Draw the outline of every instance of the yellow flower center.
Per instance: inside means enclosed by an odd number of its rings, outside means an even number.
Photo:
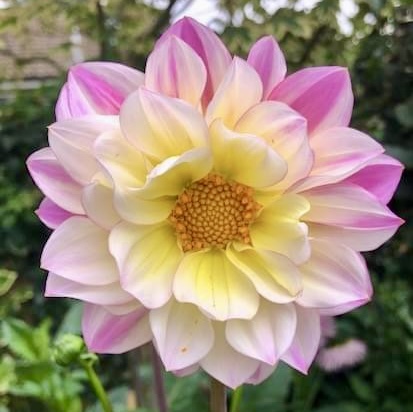
[[[234,182],[228,181],[216,174],[209,174],[204,178],[191,184],[178,198],[176,204],[169,217],[169,221],[173,224],[184,252],[198,250],[211,247],[225,248],[230,241],[239,241],[246,244],[250,244],[249,227],[256,217],[261,207],[253,198],[253,188]]]

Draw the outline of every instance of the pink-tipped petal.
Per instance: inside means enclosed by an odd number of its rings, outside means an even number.
[[[56,105],[56,117],[57,121],[92,114],[101,114],[105,115],[118,114],[120,107],[127,95],[143,84],[144,77],[143,73],[123,65],[117,63],[101,62],[89,62],[76,65],[70,69],[67,82],[63,87]]]
[[[207,106],[222,80],[228,67],[231,63],[231,56],[223,43],[213,31],[189,17],[184,17],[169,28],[162,36],[157,43],[156,48],[160,46],[164,42],[171,36],[175,36],[179,38],[189,45],[199,56],[202,60],[207,70],[207,81],[202,100],[203,107]]]
[[[364,251],[376,248],[390,238],[404,221],[393,214],[386,206],[382,204],[371,194],[359,186],[349,183],[336,183],[338,184],[324,186],[301,193],[311,203],[311,208],[302,219],[315,225],[315,229],[321,228],[317,235],[323,238],[330,237],[329,228],[331,228],[331,237],[340,239],[340,231],[343,238],[342,242],[354,249]],[[354,243],[347,244],[347,240]],[[345,235],[351,233],[352,237]],[[312,231],[310,235],[316,235]]]
[[[286,77],[270,94],[269,99],[285,102],[304,116],[308,121],[308,129],[310,134],[321,131],[328,128],[338,126],[348,126],[351,116],[353,105],[353,96],[351,86],[350,77],[347,69],[340,67],[316,67],[314,68],[306,68]]]
[[[296,325],[296,314],[294,304],[289,304],[277,305],[263,301],[256,315],[251,320],[240,320],[242,319],[229,320],[226,325],[226,338],[230,345],[239,352],[245,355],[271,365],[275,365],[279,359],[290,346],[295,335]]]
[[[107,131],[119,129],[119,123],[117,117],[113,116],[106,116],[94,115],[79,118],[63,120],[55,123],[49,126],[49,143],[51,148],[62,166],[69,174],[73,179],[83,185],[89,184],[91,180],[98,170],[98,165],[93,154],[93,149],[94,143],[97,137]]]
[[[320,322],[320,317],[317,311],[306,308],[302,308],[296,304],[297,322],[297,327],[295,336],[292,344],[286,353],[281,358],[283,361],[295,369],[307,375],[308,370],[312,363],[316,355],[319,345],[321,333]]]
[[[160,44],[159,44],[149,56],[147,61],[145,75],[145,85],[148,89],[153,90],[171,97],[180,98],[197,107],[204,91],[207,79],[207,73],[202,59],[196,54],[194,50],[176,36],[170,35]]]
[[[155,160],[160,161],[172,156],[179,155],[192,148],[206,146],[208,131],[204,120],[200,113],[191,105],[181,100],[162,95],[143,88],[131,94],[122,106],[120,117],[121,128],[127,140],[137,148]]]
[[[263,99],[266,99],[273,89],[284,79],[287,69],[285,58],[276,40],[271,36],[265,36],[256,42],[252,47],[249,53],[247,61],[257,72],[261,78],[263,86]]]
[[[261,101],[262,97],[262,82],[256,71],[243,59],[235,57],[231,65],[225,75],[214,96],[208,106],[206,113],[206,119],[209,125],[216,119],[221,119],[228,128],[232,129],[243,114],[249,109]]]
[[[400,180],[403,169],[403,165],[395,159],[387,155],[383,154],[369,161],[361,170],[349,177],[346,181],[362,187],[377,197],[382,204],[387,204],[392,197]]]
[[[323,314],[336,315],[349,311],[366,303],[370,300],[373,292],[367,268],[364,259],[360,254],[341,244],[318,240],[312,240],[311,244],[312,252],[310,260],[300,267],[302,274],[303,290],[302,294],[297,301],[301,306],[319,309],[323,309]]]
[[[56,229],[59,225],[72,216],[73,214],[63,209],[46,197],[42,201],[39,206],[39,208],[35,211],[40,220],[48,227],[52,229]]]
[[[213,347],[210,351],[200,362],[201,367],[210,375],[225,385],[234,389],[247,381],[256,371],[261,362],[243,355],[232,348],[227,341],[225,335],[225,327],[223,323],[219,322],[214,323],[215,338]]]
[[[178,370],[189,367],[200,360],[208,353],[212,346],[214,341],[214,333],[210,319],[201,313],[197,307],[189,304],[184,304],[171,300],[169,303],[158,309],[151,310],[150,315],[150,323],[157,349],[165,366],[166,370]]]
[[[57,160],[51,149],[47,147],[34,152],[27,160],[27,166],[34,181],[39,188],[46,196],[63,209],[74,214],[84,214],[84,210],[81,201],[81,192],[82,188],[80,184],[74,181],[62,167]]]
[[[118,316],[114,315],[100,306],[85,303],[82,321],[82,329],[85,342],[89,350],[98,353],[107,353],[114,354],[123,353],[140,346],[150,341],[152,336],[149,324],[147,311],[142,307],[128,314]]]
[[[41,259],[41,267],[55,273],[70,280],[87,285],[106,285],[118,280],[119,276],[115,262],[108,249],[108,233],[96,225],[88,219],[84,217],[74,216],[62,223],[52,234],[48,240],[44,248]]]

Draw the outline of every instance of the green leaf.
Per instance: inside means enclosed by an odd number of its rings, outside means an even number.
[[[10,289],[14,283],[17,278],[17,274],[16,272],[5,269],[0,269],[0,296],[2,296],[6,294]]]

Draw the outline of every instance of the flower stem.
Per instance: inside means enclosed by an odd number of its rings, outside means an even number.
[[[103,387],[101,382],[94,369],[92,363],[86,360],[81,360],[80,363],[86,372],[90,383],[94,391],[100,402],[104,412],[113,412],[113,410],[108,397]]]
[[[243,388],[241,385],[234,390],[231,401],[230,412],[239,412],[239,409],[241,402]]]
[[[168,410],[163,379],[161,362],[157,353],[153,345],[152,348],[152,363],[153,371],[154,383],[156,398],[158,404],[159,412],[167,412]]]
[[[213,378],[211,378],[210,397],[210,412],[227,412],[226,391],[226,387],[220,382]]]

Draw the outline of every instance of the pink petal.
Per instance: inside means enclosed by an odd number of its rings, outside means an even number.
[[[404,221],[395,215],[384,205],[379,202],[375,197],[365,190],[358,186],[348,183],[336,183],[338,184],[324,186],[301,193],[311,203],[311,209],[303,216],[303,220],[312,223],[324,225],[324,232],[318,235],[324,237],[329,237],[329,226],[332,230],[331,235],[334,239],[340,232],[343,237],[343,243],[348,244],[352,249],[357,249],[361,246],[363,251],[373,249],[378,247],[394,234],[397,229]],[[351,244],[351,237],[348,237],[350,244],[344,240],[346,232],[354,238],[354,245]],[[363,241],[364,245],[359,245],[358,240],[359,235],[363,236],[368,235]],[[313,231],[309,235],[314,236]]]
[[[98,170],[98,165],[93,154],[93,146],[95,141],[102,133],[119,128],[119,122],[116,116],[106,116],[94,115],[92,116],[84,116],[81,118],[73,118],[57,122],[49,126],[49,132],[48,134],[50,146],[57,158],[59,162],[72,178],[83,185],[89,184]]]
[[[361,170],[349,177],[346,181],[358,185],[362,187],[377,197],[381,203],[386,204],[390,201],[395,191],[400,180],[403,169],[403,165],[395,159],[387,155],[383,154],[369,161]]]
[[[38,210],[37,208],[36,213],[40,220],[47,226],[52,229],[56,228],[62,223],[73,215],[73,214],[61,208],[49,199],[46,196],[40,204]]]
[[[308,121],[308,126],[310,134],[335,126],[348,126],[351,116],[353,104],[353,97],[350,79],[347,69],[340,67],[316,67],[301,70],[289,76],[277,86],[270,94],[269,99],[285,102],[304,116]]]
[[[195,106],[198,106],[206,85],[207,77],[207,73],[203,62],[199,56],[186,43],[175,36],[171,35],[166,38],[161,44],[159,44],[149,56],[147,61],[145,75],[145,85],[148,89],[156,91],[169,96],[182,99]]]
[[[63,87],[56,105],[56,116],[57,120],[61,120],[91,114],[118,114],[121,104],[128,94],[137,89],[143,82],[144,76],[141,72],[117,63],[101,62],[90,62],[77,65],[70,69],[67,82]]]
[[[34,181],[41,191],[56,204],[63,209],[74,214],[84,214],[84,210],[81,203],[81,193],[82,187],[69,176],[59,163],[51,149],[48,147],[39,150],[31,155],[27,160],[27,166]]]
[[[143,307],[126,315],[116,316],[112,314],[100,306],[85,303],[82,321],[82,329],[85,342],[89,350],[98,353],[109,353],[114,354],[123,353],[140,346],[150,341],[152,337],[151,331],[149,325],[147,313]]]
[[[49,273],[47,277],[46,287],[44,296],[49,297],[68,297],[100,305],[111,306],[115,306],[129,304],[134,301],[136,302],[136,299],[121,288],[119,282],[116,282],[105,285],[87,285],[72,281],[52,273]]]
[[[213,31],[189,17],[184,17],[169,28],[162,36],[156,45],[156,49],[171,36],[176,36],[188,44],[199,56],[202,60],[207,70],[207,81],[202,100],[203,107],[207,106],[222,80],[227,69],[231,62],[231,57],[225,46]]]
[[[247,61],[257,71],[261,78],[263,85],[263,99],[266,99],[273,89],[277,85],[284,79],[287,69],[284,56],[276,40],[271,36],[265,36],[256,42],[252,47],[249,53]]]
[[[84,217],[74,216],[64,222],[52,233],[44,248],[41,259],[41,267],[55,273],[70,280],[88,285],[105,285],[117,281],[119,276],[115,262],[108,249],[108,232],[97,226],[88,219]]]
[[[150,324],[153,332],[155,343],[166,370],[178,370],[189,367],[200,360],[208,353],[212,346],[214,341],[214,332],[209,319],[199,311],[198,307],[188,304],[182,304],[172,300],[169,303],[158,309],[151,310],[150,315]]]
[[[276,369],[278,364],[273,365],[269,365],[263,362],[261,362],[258,367],[254,374],[245,382],[250,384],[257,385],[261,383],[269,377]]]
[[[315,134],[309,142],[314,153],[314,164],[310,175],[296,186],[294,188],[294,192],[300,192],[314,187],[337,182],[342,180],[358,171],[368,162],[375,158],[383,152],[383,147],[373,139],[367,135],[354,129],[341,127],[333,127]]]
[[[287,352],[281,358],[284,362],[302,373],[307,374],[308,370],[312,363],[316,355],[319,345],[321,333],[320,322],[320,317],[317,311],[315,310],[304,308],[296,305],[297,321],[297,327],[295,336],[292,344]]]
[[[226,338],[230,345],[239,352],[245,355],[271,365],[275,365],[283,354],[290,346],[295,335],[296,325],[296,314],[294,304],[287,304],[279,305],[262,301],[257,313],[252,319],[246,320],[237,319],[227,321],[226,328]]]
[[[310,260],[300,267],[302,274],[303,290],[302,294],[297,301],[301,306],[319,309],[323,309],[323,314],[336,315],[349,311],[366,303],[370,300],[373,292],[367,268],[364,259],[360,254],[341,244],[319,240],[312,240],[311,244],[312,252]]]
[[[224,324],[221,322],[214,322],[215,337],[214,344],[210,351],[200,362],[201,367],[210,375],[227,386],[234,389],[247,381],[256,371],[260,363],[256,360],[243,355],[232,348],[228,343],[225,336]]]

